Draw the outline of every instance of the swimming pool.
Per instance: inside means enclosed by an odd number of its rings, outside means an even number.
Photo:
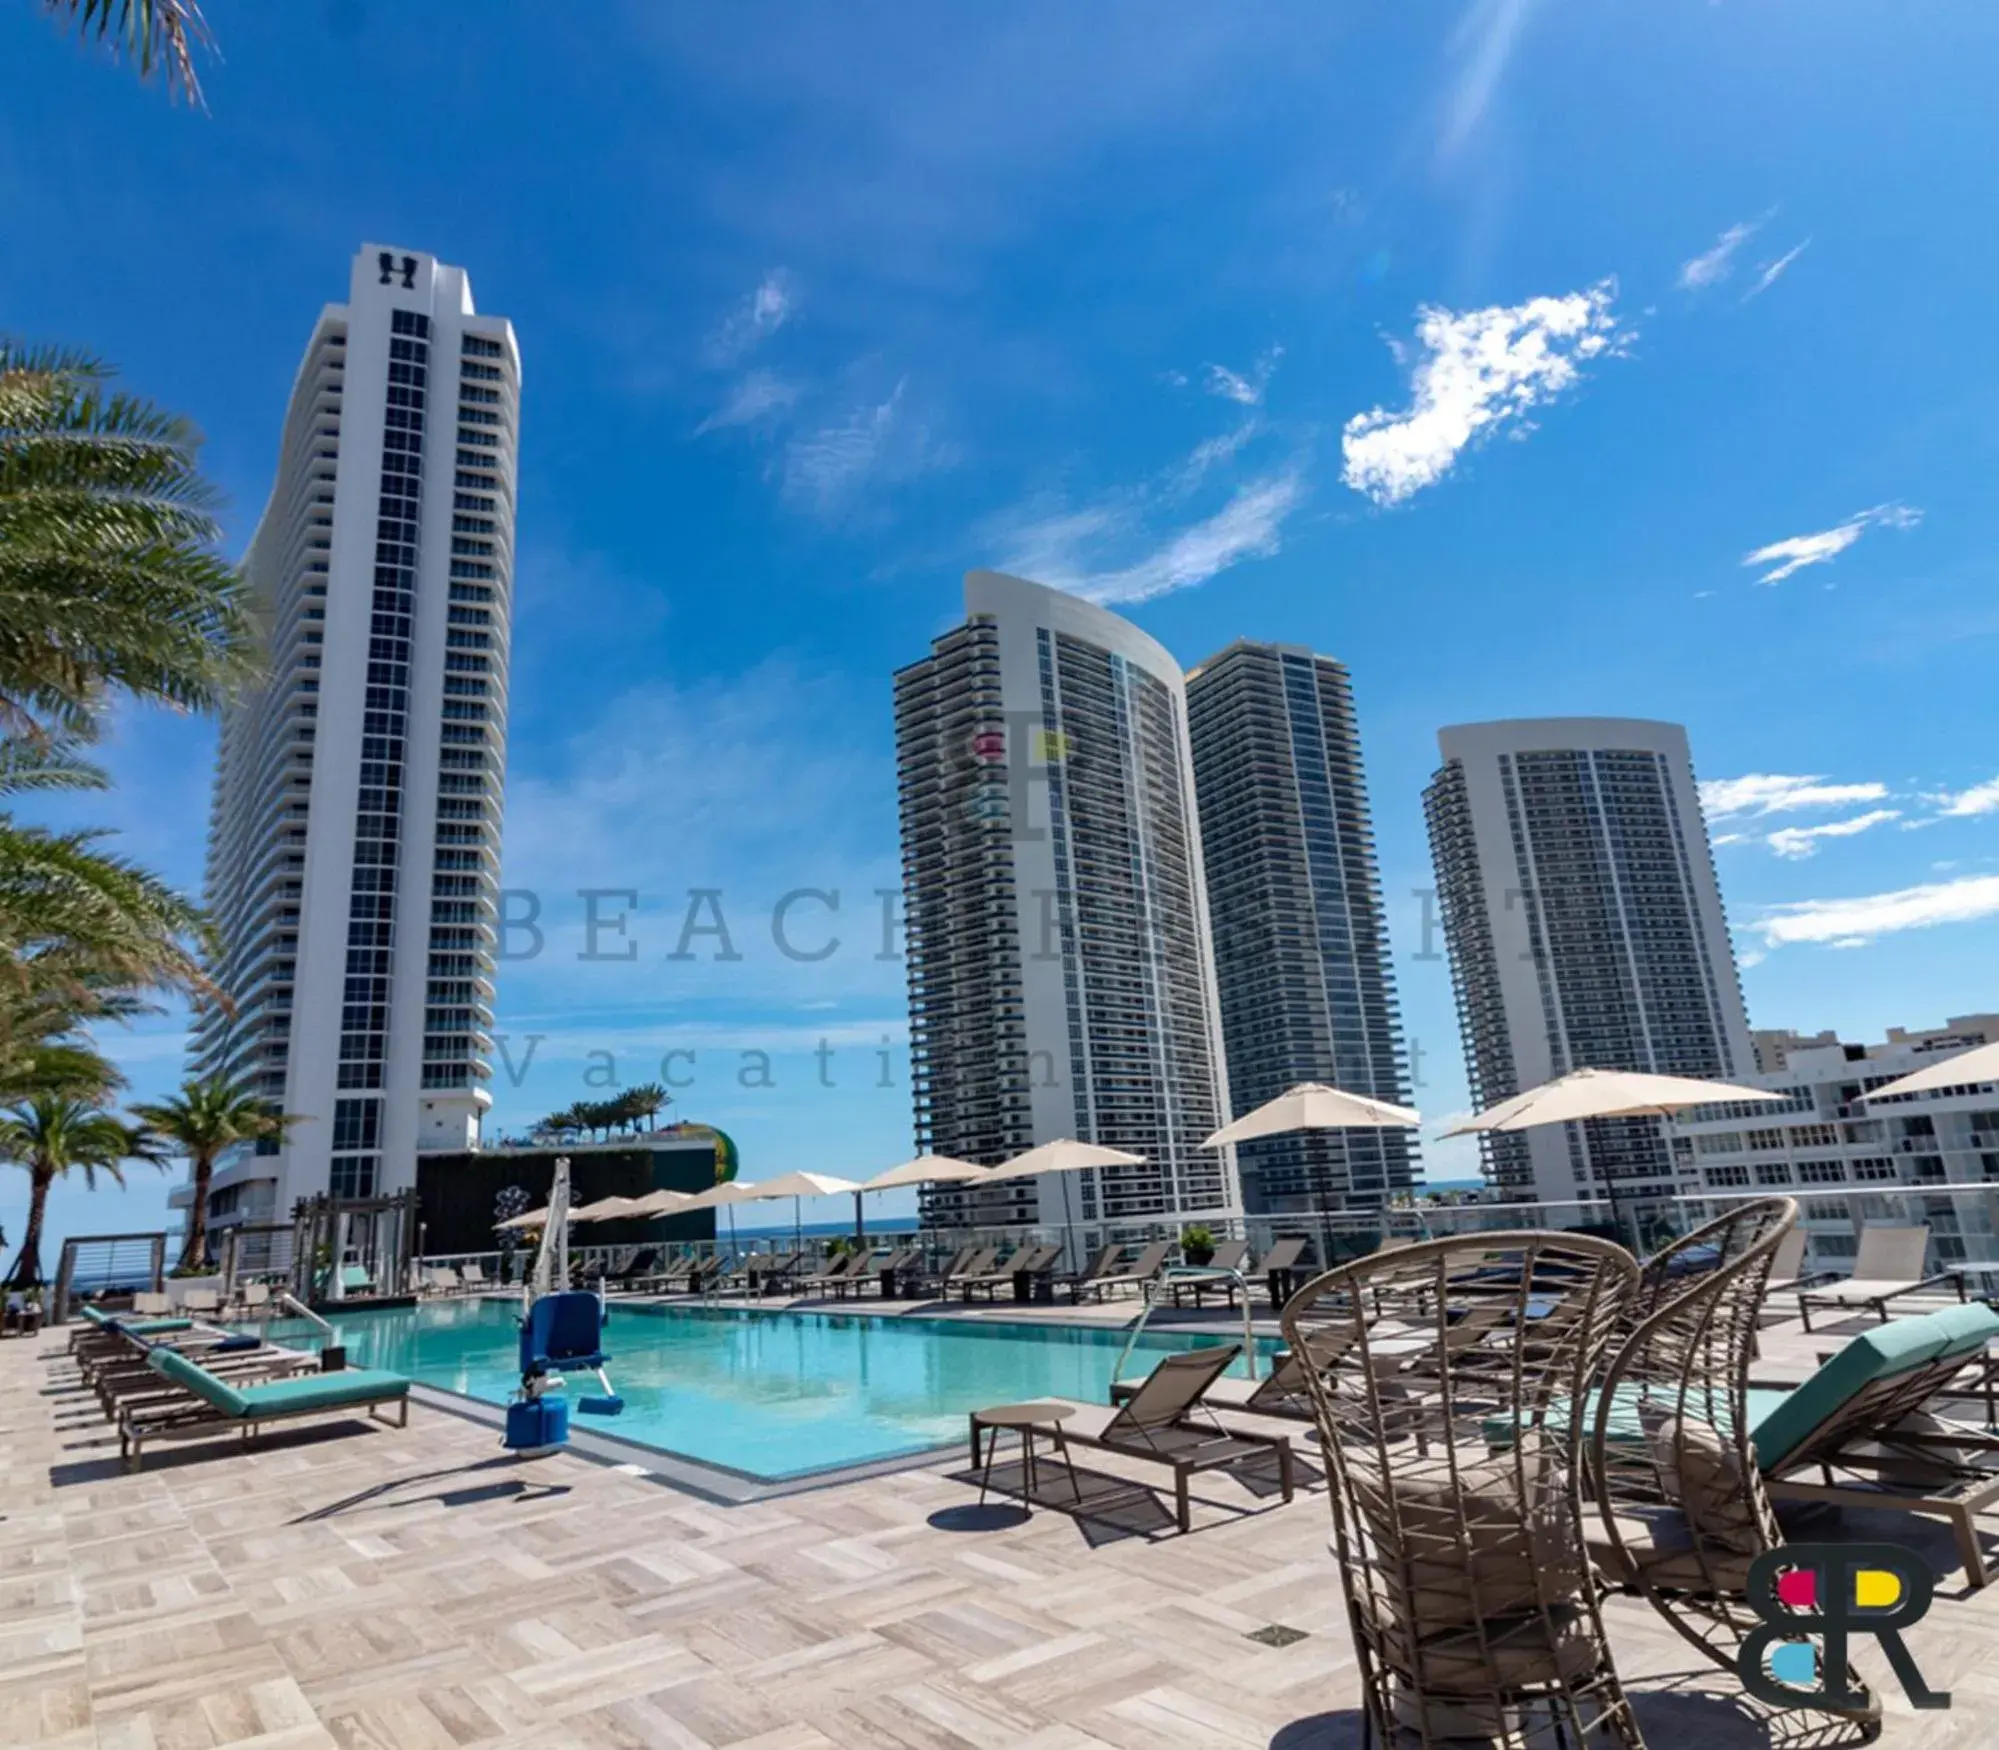
[[[1055,1395],[1102,1402],[1126,1336],[1122,1330],[945,1318],[614,1304],[604,1338],[613,1386],[627,1406],[620,1417],[577,1419],[577,1425],[770,1483],[928,1451],[964,1440],[968,1411],[986,1405]],[[506,1299],[431,1302],[413,1308],[332,1316],[352,1364],[383,1368],[489,1404],[503,1405],[518,1382],[517,1304]],[[1163,1353],[1229,1341],[1225,1333],[1143,1332],[1129,1371],[1143,1371]],[[271,1333],[279,1342],[308,1340],[303,1326],[277,1325]],[[587,1376],[571,1390],[595,1391]]]

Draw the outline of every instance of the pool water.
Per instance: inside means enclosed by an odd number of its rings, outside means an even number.
[[[627,1406],[616,1418],[575,1418],[576,1425],[771,1482],[932,1450],[964,1439],[970,1409],[1054,1395],[1104,1403],[1126,1332],[1015,1322],[614,1304],[604,1338],[612,1386]],[[465,1299],[387,1311],[331,1315],[351,1364],[389,1369],[431,1386],[501,1406],[518,1385],[518,1306],[510,1300]],[[1162,1354],[1230,1341],[1223,1333],[1143,1332],[1126,1371],[1143,1374]],[[307,1344],[316,1333],[283,1322],[270,1328],[273,1340]],[[598,1390],[587,1374],[570,1380],[571,1398]]]

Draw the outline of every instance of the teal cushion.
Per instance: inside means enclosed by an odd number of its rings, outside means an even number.
[[[1981,1350],[1995,1337],[1999,1337],[1999,1312],[1986,1302],[1972,1301],[1926,1316],[1946,1333],[1945,1355],[1974,1354]]]
[[[148,1364],[154,1371],[199,1396],[228,1415],[239,1418],[245,1414],[243,1395],[224,1380],[212,1374],[187,1357],[169,1348],[155,1347],[148,1352]]]
[[[147,1337],[183,1332],[193,1328],[193,1321],[186,1318],[157,1318],[133,1321],[113,1317],[106,1326],[128,1335]]]
[[[95,1325],[102,1326],[109,1322],[113,1315],[95,1306],[82,1306],[80,1310],[82,1317]]]
[[[351,1403],[363,1403],[407,1395],[410,1381],[403,1377],[383,1370],[349,1369],[326,1373],[311,1373],[244,1387],[238,1394],[251,1416],[334,1407]]]
[[[1751,1417],[1760,1467],[1768,1473],[1867,1386],[1907,1373],[1939,1356],[1961,1332],[1938,1322],[1952,1316],[1945,1312],[1891,1321],[1850,1340],[1845,1347],[1761,1418]]]

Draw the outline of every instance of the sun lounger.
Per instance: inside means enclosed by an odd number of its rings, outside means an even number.
[[[952,1284],[962,1276],[981,1273],[991,1268],[997,1256],[996,1247],[965,1246],[935,1275],[925,1277],[912,1287],[932,1296],[948,1298]]]
[[[449,1267],[440,1267],[426,1273],[424,1291],[433,1295],[454,1295],[460,1290],[460,1279],[456,1271]]]
[[[696,1267],[697,1260],[693,1253],[670,1259],[663,1268],[651,1270],[628,1285],[638,1291],[651,1293],[668,1292],[684,1286]]]
[[[1188,1266],[1209,1269],[1218,1274],[1207,1277],[1182,1277],[1172,1280],[1169,1285],[1172,1302],[1177,1308],[1189,1297],[1198,1308],[1209,1293],[1226,1296],[1229,1306],[1234,1307],[1239,1286],[1235,1276],[1225,1273],[1243,1271],[1249,1247],[1247,1240],[1227,1240],[1217,1246],[1207,1266]]]
[[[1951,1282],[1961,1301],[1965,1294],[1962,1277],[1948,1270],[1925,1277],[1924,1264],[1930,1237],[1928,1226],[1868,1225],[1862,1231],[1852,1274],[1798,1294],[1802,1327],[1809,1332],[1813,1307],[1845,1309],[1871,1308],[1884,1323],[1888,1317],[1888,1301]]]
[[[475,1262],[468,1262],[460,1268],[459,1274],[461,1283],[468,1292],[482,1291],[490,1285],[481,1265]]]
[[[175,1310],[171,1296],[162,1291],[145,1291],[136,1293],[132,1297],[132,1315],[144,1317],[161,1317],[174,1316]]]
[[[615,1290],[633,1290],[654,1274],[658,1252],[656,1247],[641,1247],[619,1271],[603,1273],[599,1280],[601,1289],[607,1293]]]
[[[1170,1242],[1159,1242],[1148,1246],[1128,1265],[1112,1272],[1072,1283],[1072,1299],[1079,1300],[1083,1292],[1088,1291],[1100,1302],[1111,1289],[1138,1288],[1153,1280],[1162,1268],[1171,1249]]]
[[[1070,1290],[1072,1301],[1078,1301],[1082,1292],[1093,1289],[1097,1282],[1115,1273],[1125,1248],[1120,1243],[1101,1247],[1080,1272],[1064,1275],[1057,1280]]]
[[[1190,1481],[1195,1474],[1275,1458],[1283,1498],[1289,1502],[1295,1492],[1292,1453],[1288,1435],[1224,1428],[1203,1399],[1240,1352],[1240,1345],[1232,1344],[1167,1355],[1122,1406],[1077,1405],[1054,1429],[1058,1446],[1073,1459],[1072,1449],[1094,1450],[1168,1467],[1173,1473],[1177,1523],[1182,1533],[1191,1530]]]
[[[149,1441],[195,1437],[240,1427],[246,1440],[274,1422],[366,1410],[371,1419],[388,1420],[378,1413],[385,1404],[398,1406],[398,1426],[406,1426],[409,1380],[399,1375],[365,1368],[311,1374],[240,1387],[214,1375],[194,1361],[171,1350],[158,1347],[149,1357],[149,1364],[167,1380],[186,1391],[186,1399],[148,1405],[143,1414],[129,1409],[120,1420],[121,1457],[129,1469],[139,1469],[143,1445]]]
[[[1255,1271],[1265,1277],[1266,1287],[1273,1309],[1281,1309],[1295,1291],[1306,1244],[1302,1238],[1283,1238],[1275,1241],[1255,1267]]]
[[[343,1297],[371,1296],[376,1292],[374,1283],[367,1269],[360,1265],[345,1265],[340,1269],[339,1276]]]
[[[1948,1421],[1933,1412],[1959,1374],[1982,1358],[1999,1331],[1999,1313],[1982,1302],[1886,1323],[1851,1340],[1805,1382],[1787,1393],[1750,1389],[1748,1409],[1757,1456],[1773,1499],[1821,1501],[1856,1507],[1891,1508],[1942,1518],[1951,1524],[1971,1585],[1984,1587],[1989,1575],[1974,1525],[1975,1515],[1999,1499],[1999,1439],[1982,1429]]]
[[[864,1252],[849,1252],[838,1255],[826,1269],[797,1276],[790,1285],[805,1292],[836,1289],[840,1285],[851,1280],[855,1272],[864,1272],[871,1254]]]
[[[233,1337],[206,1347],[177,1346],[175,1350],[214,1375],[238,1385],[320,1370],[318,1355],[260,1342],[256,1338]],[[126,1405],[178,1395],[182,1388],[163,1378],[151,1365],[148,1351],[136,1350],[131,1359],[96,1373],[91,1383],[105,1415],[115,1420]]]
[[[913,1283],[915,1274],[921,1268],[921,1254],[916,1248],[901,1248],[892,1251],[878,1262],[871,1262],[867,1268],[854,1273],[847,1282],[835,1291],[843,1299],[848,1287],[853,1288],[857,1296],[864,1292],[869,1281],[876,1283],[883,1298],[889,1298]]]
[[[180,1309],[186,1316],[197,1318],[213,1318],[219,1314],[221,1307],[221,1297],[216,1291],[207,1289],[195,1290],[191,1289],[182,1294]]]
[[[961,1294],[968,1305],[976,1293],[991,1301],[1001,1286],[1011,1287],[1017,1276],[1033,1277],[1049,1271],[1060,1256],[1063,1248],[1058,1244],[1020,1246],[1009,1259],[982,1272],[961,1274],[950,1286]]]

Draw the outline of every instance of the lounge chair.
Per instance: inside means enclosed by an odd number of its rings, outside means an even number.
[[[828,1289],[837,1290],[842,1285],[852,1280],[856,1273],[864,1273],[871,1253],[863,1251],[843,1253],[836,1257],[826,1269],[798,1276],[790,1285],[806,1292]]]
[[[356,1264],[342,1266],[339,1275],[343,1298],[372,1296],[376,1293],[374,1281],[366,1267]]]
[[[1255,1272],[1265,1276],[1266,1288],[1273,1310],[1280,1310],[1295,1291],[1307,1242],[1301,1238],[1282,1238],[1276,1240],[1255,1266]]]
[[[937,1274],[926,1276],[912,1286],[918,1291],[935,1297],[948,1299],[952,1284],[965,1275],[982,1273],[992,1268],[997,1252],[996,1247],[964,1246]]]
[[[1195,1474],[1275,1457],[1283,1500],[1292,1500],[1295,1490],[1292,1452],[1288,1435],[1225,1428],[1202,1400],[1240,1352],[1240,1345],[1223,1345],[1167,1355],[1122,1406],[1078,1405],[1054,1428],[1058,1448],[1068,1455],[1071,1448],[1101,1451],[1170,1468],[1173,1474],[1177,1524],[1182,1533],[1191,1530],[1190,1480]]]
[[[615,1272],[606,1272],[600,1278],[600,1287],[607,1293],[615,1289],[634,1289],[653,1274],[658,1254],[657,1247],[640,1247],[623,1268]]]
[[[1070,1290],[1072,1302],[1079,1302],[1082,1293],[1087,1290],[1093,1291],[1097,1283],[1116,1273],[1125,1248],[1120,1243],[1101,1247],[1081,1272],[1065,1275],[1057,1280]]]
[[[731,1275],[729,1261],[717,1254],[712,1254],[705,1257],[695,1257],[684,1280],[684,1286],[689,1294],[705,1293],[725,1286]]]
[[[1788,1392],[1751,1389],[1746,1396],[1756,1452],[1771,1498],[1900,1510],[1943,1519],[1951,1526],[1971,1585],[1983,1588],[1990,1576],[1976,1533],[1975,1516],[1999,1499],[1999,1439],[1979,1428],[1946,1420],[1933,1407],[1951,1396],[1953,1381],[1999,1337],[1999,1312],[1981,1301],[1889,1322],[1854,1338],[1801,1385]]]
[[[195,1290],[191,1289],[182,1294],[180,1309],[185,1315],[196,1319],[217,1317],[221,1309],[221,1297],[216,1291],[207,1289]]]
[[[1223,1374],[1211,1381],[1202,1401],[1211,1408],[1309,1421],[1313,1416],[1305,1379],[1306,1361],[1299,1353],[1287,1350],[1275,1358],[1270,1371],[1259,1380]],[[1112,1404],[1127,1402],[1146,1383],[1141,1377],[1115,1380],[1108,1390]],[[1320,1365],[1333,1366],[1333,1358],[1329,1353]]]
[[[1887,1301],[1945,1284],[1954,1284],[1960,1302],[1966,1297],[1962,1276],[1948,1270],[1925,1276],[1924,1264],[1931,1233],[1926,1225],[1906,1226],[1868,1225],[1862,1231],[1852,1274],[1798,1294],[1802,1328],[1811,1331],[1811,1311],[1815,1306],[1841,1309],[1872,1308],[1882,1322],[1887,1322]]]
[[[103,1315],[96,1309],[86,1309],[86,1316],[96,1315],[91,1324],[72,1333],[69,1348],[87,1379],[94,1365],[106,1357],[122,1353],[128,1346],[124,1339],[129,1336],[156,1338],[192,1331],[196,1328],[193,1320],[179,1317],[134,1319],[129,1315]]]
[[[398,1426],[406,1426],[409,1380],[399,1375],[367,1368],[308,1374],[239,1388],[172,1350],[157,1347],[147,1359],[160,1376],[185,1390],[186,1398],[159,1402],[120,1415],[120,1455],[129,1469],[139,1468],[145,1442],[192,1437],[240,1427],[246,1440],[273,1422],[366,1409],[371,1419],[388,1420],[377,1413],[385,1404],[398,1406]]]
[[[1171,1249],[1171,1242],[1158,1242],[1148,1246],[1128,1265],[1111,1273],[1072,1286],[1072,1299],[1078,1299],[1086,1287],[1100,1302],[1109,1289],[1140,1288],[1154,1279],[1162,1268]]]
[[[950,1286],[958,1290],[968,1305],[977,1292],[989,1301],[994,1300],[1001,1285],[1011,1287],[1019,1276],[1033,1277],[1051,1271],[1063,1249],[1060,1244],[1040,1244],[1019,1247],[1011,1258],[982,1272],[962,1275]]]
[[[459,1269],[461,1283],[467,1292],[483,1291],[489,1284],[481,1266],[476,1262],[468,1262]]]
[[[759,1296],[795,1289],[797,1279],[805,1264],[805,1254],[795,1251],[775,1256],[747,1285],[751,1291]]]
[[[1217,1272],[1214,1276],[1177,1278],[1168,1283],[1172,1300],[1176,1307],[1184,1304],[1183,1297],[1191,1297],[1196,1307],[1200,1306],[1208,1293],[1225,1295],[1230,1307],[1234,1307],[1239,1286],[1235,1277],[1224,1272],[1241,1272],[1245,1267],[1249,1242],[1237,1239],[1225,1241],[1218,1245],[1205,1268]]]
[[[434,1295],[456,1295],[460,1288],[460,1279],[456,1271],[449,1267],[439,1267],[426,1273],[423,1286],[425,1292]]]
[[[318,1355],[269,1344],[248,1336],[231,1336],[206,1345],[166,1345],[216,1376],[238,1385],[321,1370]],[[150,1366],[150,1350],[136,1345],[131,1356],[96,1372],[90,1383],[106,1415],[115,1420],[125,1405],[175,1395],[181,1390]]]
[[[262,1317],[269,1316],[272,1293],[269,1285],[259,1282],[246,1282],[238,1285],[233,1302],[233,1314],[246,1317]]]
[[[871,1253],[860,1256],[844,1278],[834,1284],[836,1298],[845,1299],[850,1289],[857,1295],[863,1294],[871,1282],[877,1284],[884,1299],[892,1294],[897,1281],[918,1266],[921,1254],[911,1248],[897,1248],[884,1253]]]
[[[683,1287],[696,1268],[698,1260],[694,1254],[690,1253],[669,1260],[664,1267],[649,1271],[630,1285],[639,1291],[653,1293],[668,1292]]]
[[[132,1313],[137,1316],[173,1316],[175,1312],[172,1297],[163,1291],[143,1291],[132,1295]]]

